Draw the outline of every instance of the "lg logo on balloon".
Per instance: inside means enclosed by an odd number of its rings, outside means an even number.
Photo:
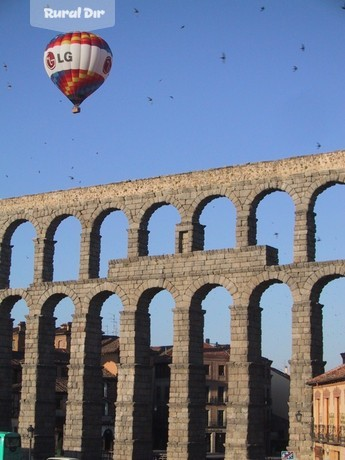
[[[46,62],[47,66],[50,70],[54,69],[56,65],[56,61],[55,56],[53,52],[49,51],[47,54],[46,58]],[[72,53],[67,51],[62,55],[59,54],[61,53],[57,53],[57,62],[60,63],[67,62],[71,62],[73,59]],[[109,69],[107,73],[110,71],[111,63]]]
[[[51,70],[53,70],[55,68],[56,62],[54,54],[52,52],[48,52],[46,57],[46,61],[47,67]]]
[[[110,72],[112,64],[112,58],[110,56],[106,56],[108,57],[106,58],[103,66],[103,72],[104,74],[108,74]]]
[[[72,53],[68,51],[64,53],[63,56],[60,56],[60,53],[57,53],[57,57],[58,63],[68,62],[72,62]]]

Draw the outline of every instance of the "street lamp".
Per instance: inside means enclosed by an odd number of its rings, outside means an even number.
[[[300,423],[302,419],[302,412],[301,414],[300,410],[298,410],[295,415],[296,419],[297,422]]]
[[[28,428],[27,428],[29,439],[29,460],[33,459],[32,458],[31,456],[32,446],[32,440],[34,435],[34,431],[35,431],[34,427],[30,424]]]

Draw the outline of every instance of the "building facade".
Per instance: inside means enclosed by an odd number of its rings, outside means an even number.
[[[225,454],[226,431],[226,409],[228,401],[228,367],[231,349],[229,345],[213,344],[207,339],[204,345],[204,366],[206,379],[205,396],[206,420],[206,449],[208,454]],[[289,376],[271,367],[272,362],[264,358],[266,406],[265,429],[266,456],[276,454],[279,450],[285,450],[287,445],[289,385]],[[168,442],[169,398],[170,388],[170,368],[173,356],[173,346],[151,347],[151,363],[154,392],[152,410],[153,451],[166,453]],[[117,376],[120,359],[120,339],[116,336],[104,336],[102,340],[101,362],[103,383],[102,450],[103,454],[113,452],[113,447],[115,428],[115,413],[117,390]],[[57,328],[55,342],[56,392],[55,453],[59,455],[63,452],[63,439],[68,397],[68,377],[70,336],[71,324],[67,323]],[[13,358],[12,362],[13,384],[12,400],[13,398],[12,431],[18,431],[18,424],[22,370],[25,348],[25,323],[23,322],[13,329]]]
[[[211,343],[207,338],[203,348],[203,360],[205,372],[205,384],[206,450],[207,454],[218,454],[221,459],[225,454],[227,423],[227,406],[232,403],[228,396],[229,366],[231,347],[223,344]],[[265,399],[264,438],[266,456],[280,456],[281,451],[287,449],[289,424],[288,419],[288,407],[290,384],[289,375],[271,367],[272,361],[262,358],[265,383]],[[166,451],[168,442],[168,414],[170,386],[170,367],[173,356],[173,346],[167,346],[152,348],[152,359],[154,386],[153,419],[153,448],[158,451]]]
[[[103,336],[102,341],[102,354],[100,365],[102,369],[102,375],[103,395],[99,402],[102,407],[102,424],[101,428],[102,442],[102,458],[109,460],[112,457],[114,436],[115,408],[117,385],[117,368],[119,361],[119,338],[115,336]],[[71,323],[66,323],[57,328],[55,332],[55,357],[52,366],[54,366],[56,375],[55,382],[55,446],[54,451],[56,455],[61,455],[64,450],[64,442],[63,442],[66,419],[66,413],[68,401],[68,377],[70,361],[70,343]],[[18,326],[13,328],[13,338],[12,342],[13,346],[12,361],[12,395],[11,430],[17,432],[18,430],[21,398],[22,378],[22,369],[25,364],[25,342],[26,322],[21,322]]]
[[[313,408],[314,426],[313,430],[314,438],[314,460],[341,460],[345,459],[345,365],[344,360],[345,354],[343,354],[343,364],[310,380],[308,384],[312,386],[313,392]],[[302,417],[300,423],[304,422]]]
[[[230,345],[225,345],[211,344],[207,339],[204,348],[204,361],[206,380],[206,432],[207,452],[214,453],[225,453],[226,419],[226,407],[228,400],[228,364],[230,356]]]

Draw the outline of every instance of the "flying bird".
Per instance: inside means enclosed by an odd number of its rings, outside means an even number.
[[[183,25],[179,28],[182,29],[186,28],[185,27],[185,25]]]
[[[221,56],[220,57],[220,58],[223,62],[224,63],[226,59],[226,56],[224,52],[223,52]]]
[[[263,5],[260,9],[261,12],[265,10],[265,7]]]
[[[321,148],[321,144],[319,143],[317,143],[317,149],[320,149]]]
[[[303,51],[305,51],[305,45],[303,44],[302,43],[300,49]]]
[[[153,101],[154,100],[150,97],[147,97],[148,101],[148,102],[152,103]]]
[[[297,66],[293,66],[293,70],[295,73],[298,69],[298,67]]]
[[[136,8],[134,8],[134,13],[137,14],[139,13],[139,10]]]
[[[8,67],[6,63],[4,63],[3,66],[5,70],[6,71],[7,71]]]

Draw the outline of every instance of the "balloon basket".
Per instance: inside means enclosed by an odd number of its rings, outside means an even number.
[[[78,106],[74,106],[72,110],[72,114],[73,112],[75,114],[80,112],[80,107]]]

